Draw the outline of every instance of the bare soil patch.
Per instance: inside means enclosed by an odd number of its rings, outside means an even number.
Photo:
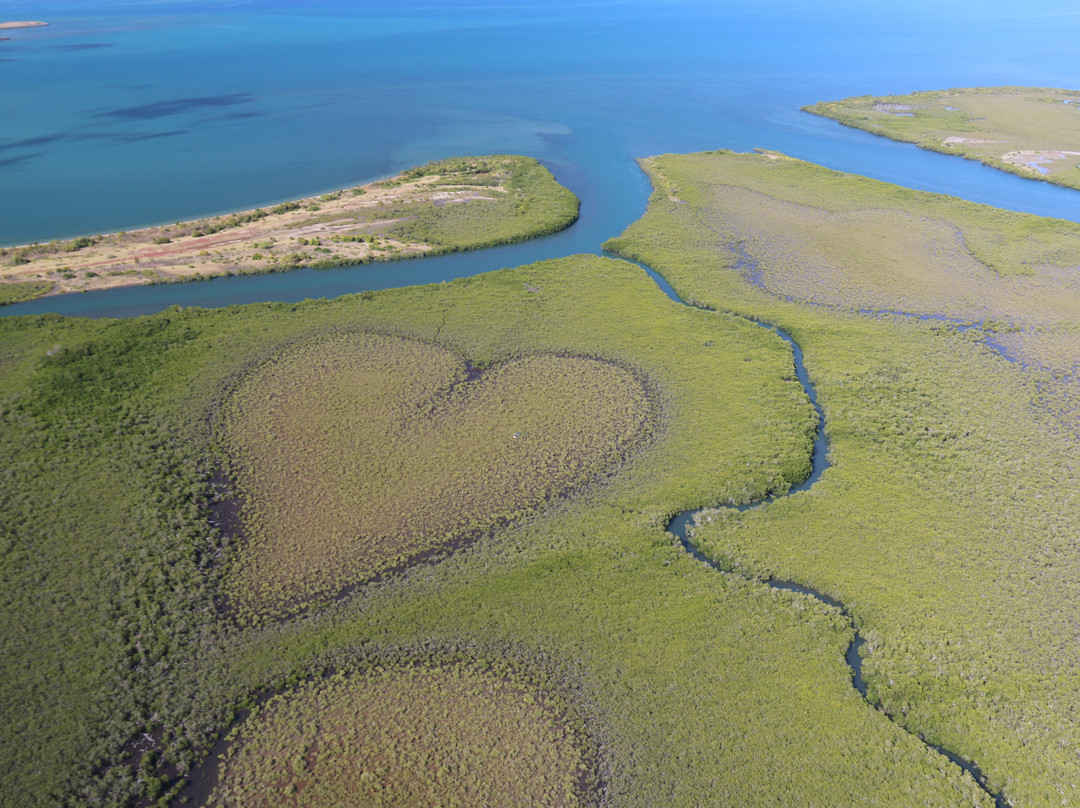
[[[1052,150],[1023,150],[1009,152],[1002,155],[1001,160],[1006,163],[1022,167],[1043,174],[1049,173],[1045,165],[1075,157],[1080,157],[1080,151]]]

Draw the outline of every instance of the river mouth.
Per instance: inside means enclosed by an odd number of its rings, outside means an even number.
[[[945,748],[927,741],[922,735],[913,733],[883,709],[882,704],[870,701],[862,670],[863,655],[873,649],[861,634],[854,619],[843,603],[811,588],[791,581],[770,578],[761,582],[774,589],[792,592],[811,598],[839,612],[852,629],[854,636],[845,653],[845,659],[851,671],[851,685],[870,706],[883,714],[930,749],[946,758],[971,776],[980,789],[993,799],[995,808],[1009,808],[1010,804],[1001,793],[989,789],[985,775],[976,764]],[[812,450],[811,471],[807,478],[779,494],[771,493],[756,501],[736,506],[721,506],[741,512],[765,507],[778,499],[808,490],[818,481],[829,466],[829,444],[824,413],[804,363],[802,349],[793,336],[776,325],[737,315],[773,332],[792,347],[795,374],[814,408],[817,418],[817,428]],[[692,540],[691,529],[703,508],[681,511],[665,524],[665,530],[673,535],[686,553],[717,572],[727,575],[739,575],[704,554]],[[711,309],[686,302],[662,276],[646,264],[606,251],[608,255],[636,264],[653,279],[662,292],[674,302],[707,311]]]

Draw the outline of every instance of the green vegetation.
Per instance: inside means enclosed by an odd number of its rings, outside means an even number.
[[[1080,264],[1080,226],[1072,222],[1010,212],[952,198],[892,186],[855,175],[842,174],[768,152],[762,156],[734,155],[703,161],[707,187],[696,188],[701,179],[672,171],[659,176],[652,216],[631,228],[636,240],[630,248],[617,238],[609,246],[637,257],[642,242],[649,242],[649,257],[662,245],[666,262],[678,254],[681,263],[730,267],[740,295],[772,301],[779,299],[842,311],[896,313],[941,318],[936,327],[947,330],[949,320],[979,325],[978,334],[986,336],[1047,377],[1039,382],[1046,406],[1058,409],[1068,427],[1080,433],[1075,342],[1080,313],[1075,267]],[[672,221],[687,224],[679,234],[668,233]],[[682,293],[698,301],[697,287],[687,286]],[[744,281],[769,295],[755,297]],[[686,188],[698,195],[688,208]]]
[[[49,291],[52,284],[46,281],[27,281],[0,285],[0,305],[36,299]]]
[[[275,697],[240,728],[239,741],[221,776],[221,784],[209,801],[215,805],[272,806],[410,805],[581,806],[579,784],[589,772],[581,732],[565,727],[565,709],[514,676],[459,662],[451,665],[376,668],[307,683],[290,694]]]
[[[437,186],[452,186],[458,190],[446,190],[446,198],[430,200],[422,205],[401,204],[382,209],[379,214],[386,219],[403,219],[384,230],[387,234],[403,242],[418,242],[433,245],[438,252],[480,248],[554,233],[567,227],[578,218],[578,200],[571,192],[556,183],[550,173],[534,159],[501,155],[481,158],[459,158],[431,163],[405,172],[402,176],[406,181],[435,176]],[[461,190],[475,188],[470,194]]]
[[[686,507],[753,500],[805,476],[816,417],[793,373],[791,351],[776,335],[739,317],[688,309],[667,300],[638,268],[585,255],[438,285],[296,304],[260,304],[209,311],[192,309],[115,322],[42,317],[0,319],[0,445],[6,482],[0,489],[4,649],[0,662],[2,804],[7,805],[119,805],[134,793],[169,795],[245,702],[267,689],[285,690],[359,655],[384,666],[410,648],[452,648],[452,662],[511,662],[515,671],[554,670],[540,691],[569,702],[598,754],[604,801],[623,806],[738,804],[987,805],[984,794],[954,766],[869,707],[852,688],[843,656],[851,631],[840,615],[810,599],[714,572],[685,554],[662,529],[668,517]],[[439,560],[394,572],[291,620],[243,626],[214,606],[242,550],[210,525],[207,513],[223,448],[213,425],[268,362],[339,337],[343,329],[442,346],[489,375],[539,357],[591,357],[647,380],[659,407],[652,440],[589,484]],[[298,742],[281,760],[306,753]]]
[[[96,242],[94,238],[86,237],[79,237],[62,245],[61,250],[67,252],[75,252],[90,246],[93,246]]]
[[[698,311],[669,302],[636,266],[584,255],[442,284],[319,301],[181,310],[116,322],[43,317],[0,319],[0,594],[1,805],[122,805],[139,795],[168,802],[241,710],[270,690],[279,694],[239,726],[217,800],[335,803],[381,784],[388,802],[454,802],[458,787],[490,776],[508,784],[494,802],[621,805],[990,805],[979,785],[918,737],[972,759],[1016,808],[1080,803],[1078,598],[1080,387],[1075,344],[1080,330],[1080,226],[902,189],[771,154],[710,153],[645,160],[655,190],[647,214],[607,247],[653,264]],[[693,538],[733,575],[717,573],[683,552],[662,528],[681,509],[752,502],[806,477],[817,418],[794,375],[790,348],[748,318],[779,324],[798,339],[827,418],[832,465],[811,489],[744,512],[721,508],[703,512]],[[843,654],[853,636],[847,619],[814,599],[763,585],[768,576],[799,581],[843,602],[867,643],[863,670],[875,711],[853,690]],[[455,210],[489,204],[472,194],[514,197],[497,166],[471,158],[453,164]],[[230,535],[228,509],[241,503],[245,536]],[[410,786],[390,773],[400,764],[427,772]],[[304,247],[363,243],[306,233]],[[322,767],[329,759],[358,763],[349,770]],[[573,777],[584,761],[590,793]]]
[[[727,510],[706,511],[694,536],[704,551],[748,579],[775,576],[805,584],[844,602],[868,643],[864,669],[870,696],[898,724],[975,762],[1014,806],[1047,806],[1080,802],[1080,766],[1072,752],[1080,743],[1073,707],[1080,698],[1080,651],[1074,643],[1080,575],[1074,548],[1080,505],[1078,494],[1075,350],[1080,304],[1074,268],[1080,255],[1080,226],[1025,216],[844,175],[775,154],[711,154],[655,157],[643,162],[655,185],[648,213],[607,247],[652,264],[687,300],[777,323],[798,338],[827,420],[832,465],[811,490],[744,513]],[[981,323],[973,329],[915,315],[936,315]],[[987,341],[1019,351],[1024,364],[1000,356]]]
[[[236,460],[235,476],[248,504],[244,532],[248,538],[227,588],[231,604],[242,614],[310,600],[385,571],[419,554],[453,544],[519,518],[589,479],[622,456],[641,437],[652,417],[643,386],[628,370],[593,359],[550,355],[523,357],[475,375],[459,356],[436,345],[371,334],[343,334],[290,348],[247,375],[226,405],[227,443]]]
[[[947,154],[959,155],[1025,177],[1039,179],[1073,188],[1080,188],[1080,91],[1063,89],[1016,87],[994,87],[925,91],[902,95],[855,97],[803,107],[805,111],[835,119],[843,124]]]

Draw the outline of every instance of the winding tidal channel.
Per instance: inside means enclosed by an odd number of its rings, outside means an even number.
[[[764,507],[776,499],[807,490],[813,486],[828,466],[828,439],[825,429],[824,414],[805,367],[801,348],[789,333],[772,324],[751,320],[755,324],[774,332],[792,347],[794,367],[798,379],[816,411],[818,421],[816,438],[813,445],[810,475],[803,481],[794,485],[785,493],[740,506],[734,506],[734,510],[743,511]],[[862,650],[866,642],[859,632],[857,625],[844,604],[813,589],[790,581],[770,579],[763,583],[775,589],[791,591],[810,597],[838,611],[852,627],[855,635],[844,656],[852,672],[852,685],[873,708],[895,721],[880,705],[870,701],[862,674]],[[689,528],[702,509],[683,511],[671,519],[666,529],[676,537],[684,550],[698,561],[725,575],[736,575],[702,553],[689,535]],[[921,734],[918,738],[924,745],[947,758],[970,775],[981,789],[994,800],[995,808],[1009,808],[1010,805],[1000,793],[996,793],[987,786],[986,778],[978,766],[946,748],[930,743]],[[707,311],[711,309],[688,303],[680,297],[666,280],[648,265],[632,261],[650,276],[670,299],[677,303]],[[902,724],[897,723],[903,730],[908,731]],[[613,255],[624,260],[630,260],[621,256]]]

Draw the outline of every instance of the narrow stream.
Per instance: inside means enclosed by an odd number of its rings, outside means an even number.
[[[811,461],[811,474],[803,481],[791,486],[787,492],[733,508],[742,511],[764,507],[776,499],[807,490],[817,481],[828,466],[828,438],[826,434],[824,414],[805,367],[801,348],[789,333],[772,324],[751,320],[756,324],[774,332],[792,347],[796,374],[816,412],[818,421]],[[813,589],[790,581],[770,579],[764,583],[773,588],[794,592],[813,598],[839,612],[848,622],[854,632],[854,638],[846,651],[845,658],[852,672],[852,685],[873,708],[884,713],[882,706],[867,699],[867,689],[862,674],[862,650],[866,644],[854,620],[844,604]],[[678,540],[685,551],[699,561],[724,574],[735,575],[703,554],[689,537],[689,528],[702,509],[683,511],[671,519],[666,527]],[[927,741],[920,734],[919,739],[924,745],[947,758],[969,774],[983,791],[993,799],[996,808],[1009,808],[1009,804],[1002,795],[991,790],[987,785],[986,778],[978,766],[951,751]],[[636,261],[631,261],[648,274],[668,297],[677,303],[707,311],[712,309],[688,303],[680,297],[666,280],[649,266]],[[630,260],[608,252],[613,257]],[[897,723],[903,730],[908,731],[902,724]]]

